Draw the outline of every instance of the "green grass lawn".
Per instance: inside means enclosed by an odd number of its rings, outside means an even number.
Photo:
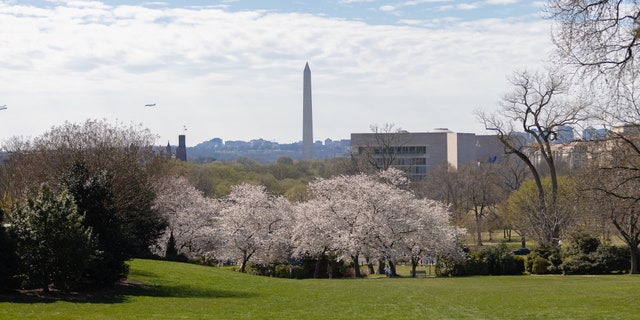
[[[296,280],[271,278],[240,274],[227,268],[217,268],[177,263],[134,259],[131,263],[130,281],[134,283],[90,297],[61,297],[48,299],[10,296],[0,296],[0,319],[540,319],[623,319],[640,318],[640,304],[636,301],[640,287],[640,276],[621,275],[601,276],[498,276],[456,278],[395,278]]]

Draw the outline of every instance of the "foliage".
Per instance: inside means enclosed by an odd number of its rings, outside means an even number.
[[[40,184],[47,183],[53,188],[57,186],[61,176],[76,164],[82,163],[88,174],[86,178],[97,177],[104,174],[108,177],[108,184],[110,200],[105,209],[114,211],[120,233],[125,237],[125,242],[118,244],[128,258],[148,254],[150,245],[154,243],[166,226],[166,220],[151,208],[155,196],[151,182],[155,174],[161,174],[165,159],[151,148],[156,137],[148,131],[135,126],[111,125],[104,121],[88,120],[81,124],[67,123],[53,128],[49,131],[31,140],[15,138],[5,146],[10,155],[9,159],[3,166],[6,175],[11,176],[10,183],[5,191],[14,201],[18,201],[29,191],[38,188]],[[104,231],[100,236],[104,238],[110,233]]]
[[[497,245],[488,247],[482,250],[482,256],[487,265],[488,274],[493,275],[521,275],[525,270],[524,259],[521,257],[513,255],[504,243],[502,243]]]
[[[183,254],[178,253],[176,246],[175,237],[174,239],[173,233],[170,233],[170,235],[167,244],[166,250],[164,256],[165,259],[171,261],[175,261],[184,262],[188,261],[188,258]]]
[[[607,139],[597,146],[602,152],[599,161],[594,161],[586,173],[590,202],[597,207],[593,211],[611,222],[629,249],[630,265],[630,273],[640,273],[640,248],[640,210],[638,206],[640,181],[637,174],[640,164],[640,146],[637,133],[637,126],[640,121],[640,96],[638,92],[639,83],[638,54],[640,47],[638,21],[640,14],[640,3],[636,1],[594,1],[550,0],[548,6],[548,11],[554,21],[553,36],[560,62],[569,67],[578,75],[577,82],[583,86],[594,106],[590,115],[594,124],[610,129]],[[624,130],[620,133],[612,129],[621,125]]]
[[[556,274],[561,273],[560,265],[562,264],[562,260],[560,250],[555,246],[545,243],[540,243],[527,257],[527,271],[533,274]]]
[[[15,249],[15,244],[14,239],[10,238],[4,225],[4,210],[0,207],[0,292],[6,291],[17,287],[17,284],[15,280],[15,275],[17,274],[18,262]]]
[[[98,247],[98,252],[88,261],[84,276],[84,282],[97,285],[111,284],[127,276],[128,270],[125,262],[131,258],[134,253],[128,250],[128,242],[130,238],[120,215],[118,215],[113,202],[112,183],[113,179],[107,171],[101,171],[91,176],[82,160],[73,163],[69,169],[63,172],[59,178],[60,184],[73,196],[79,212],[83,217],[83,224],[91,229]]]
[[[547,242],[556,246],[561,238],[561,232],[572,225],[574,213],[559,205],[558,200],[559,185],[555,154],[552,148],[552,143],[560,133],[563,127],[579,123],[585,119],[585,106],[579,101],[569,101],[571,87],[566,76],[556,70],[549,70],[543,73],[524,71],[515,73],[511,79],[513,90],[504,95],[499,110],[491,114],[477,113],[478,118],[488,130],[494,131],[502,144],[506,153],[518,157],[527,167],[532,177],[537,195],[531,198],[535,208],[524,213],[530,221],[531,227],[541,242]],[[534,141],[530,143],[514,132],[524,132]],[[545,186],[542,181],[546,176],[551,182]]]
[[[245,184],[232,187],[232,193],[224,199],[223,207],[220,212],[219,225],[222,242],[219,253],[220,257],[226,257],[238,261],[241,272],[245,272],[246,267],[251,259],[259,263],[268,263],[285,259],[288,254],[288,241],[282,241],[289,238],[288,233],[289,229],[288,224],[292,222],[292,211],[290,203],[286,199],[267,194],[265,187]]]
[[[154,253],[171,258],[167,254],[172,246],[168,245],[173,237],[176,255],[192,258],[200,257],[211,254],[219,244],[219,239],[217,235],[217,218],[220,207],[220,200],[205,197],[202,192],[196,189],[186,178],[179,176],[168,176],[155,183],[154,188],[157,196],[152,207],[165,217],[168,222],[168,226],[159,239],[154,249]]]
[[[485,275],[521,275],[525,270],[525,266],[524,259],[518,256],[514,256],[505,244],[499,244],[494,246],[490,246],[480,251],[468,252],[463,259],[455,259],[449,256],[439,257],[436,262],[436,276],[462,276]]]
[[[400,259],[411,260],[416,263],[424,254],[455,250],[454,246],[455,238],[462,232],[449,224],[449,211],[443,204],[435,201],[417,199],[415,195],[406,189],[408,181],[405,175],[398,170],[390,169],[374,175],[361,174],[349,176],[337,176],[330,179],[318,179],[310,184],[312,200],[296,205],[296,219],[293,232],[294,255],[300,257],[315,257],[319,259],[329,252],[335,253],[338,260],[349,260],[357,262],[360,256],[373,257],[380,262],[387,262],[393,270],[393,264]],[[356,276],[360,276],[359,269],[354,269]]]
[[[556,224],[547,222],[545,217],[539,209],[538,199],[538,189],[534,180],[527,180],[522,183],[519,189],[511,193],[504,206],[503,211],[513,225],[517,225],[519,230],[524,230],[533,235],[534,239],[540,242],[548,242],[550,233]],[[556,217],[564,222],[564,226],[566,230],[558,230],[558,236],[562,235],[561,231],[566,231],[570,230],[570,226],[576,217],[575,209],[578,202],[578,196],[576,191],[576,184],[572,178],[560,175],[557,179],[557,185],[555,197],[556,207]],[[551,194],[551,189],[552,182],[550,178],[544,178],[540,182],[546,192],[543,194],[545,201],[552,202],[551,198],[555,196]]]
[[[69,289],[78,285],[88,261],[96,254],[96,247],[91,234],[91,229],[83,225],[83,216],[78,213],[77,208],[72,196],[64,190],[59,194],[55,194],[44,184],[36,196],[28,196],[24,202],[16,204],[9,215],[10,233],[16,239],[17,253],[21,264],[20,275],[26,283],[26,287],[37,286],[47,292],[51,284],[60,289]]]
[[[560,268],[564,274],[608,274],[614,272],[628,272],[629,268],[629,251],[626,249],[603,244],[596,237],[586,234],[580,233],[572,235],[569,245],[563,251],[564,258]]]

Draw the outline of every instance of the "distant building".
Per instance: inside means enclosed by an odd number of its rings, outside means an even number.
[[[166,158],[171,159],[173,158],[173,153],[172,148],[169,141],[168,142],[164,152]]]
[[[179,142],[175,155],[176,159],[183,161],[187,161],[186,143],[186,139],[185,135],[179,135],[178,138],[179,138]]]
[[[351,140],[352,154],[359,156],[368,156],[373,157],[380,168],[395,167],[405,171],[412,180],[420,180],[432,168],[443,163],[447,163],[457,169],[460,165],[471,162],[494,162],[503,157],[504,151],[496,136],[481,136],[470,133],[457,133],[444,128],[438,128],[431,132],[412,133],[408,132],[386,133],[351,133]]]
[[[606,139],[607,135],[609,134],[608,130],[603,128],[599,129],[596,129],[592,127],[587,127],[589,128],[584,129],[582,134],[583,140],[590,141],[598,140],[602,140]]]

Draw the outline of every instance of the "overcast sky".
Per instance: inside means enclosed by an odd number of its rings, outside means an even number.
[[[64,122],[82,122],[87,119],[105,119],[111,123],[140,124],[159,135],[157,144],[177,144],[177,134],[186,133],[188,147],[215,137],[225,140],[248,140],[260,138],[285,143],[302,141],[302,87],[304,64],[309,63],[312,75],[314,139],[348,139],[353,132],[370,132],[370,125],[388,123],[412,132],[425,132],[437,127],[445,127],[458,132],[486,133],[473,114],[476,109],[494,110],[500,98],[509,88],[507,77],[517,70],[540,68],[551,52],[550,21],[542,18],[542,2],[510,0],[451,1],[443,0],[346,0],[272,1],[254,0],[141,2],[120,0],[116,1],[0,1],[0,106],[6,105],[8,109],[0,111],[0,141],[15,136],[35,137]]]

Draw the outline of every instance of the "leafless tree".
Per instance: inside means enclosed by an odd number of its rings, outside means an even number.
[[[394,124],[385,124],[381,126],[372,124],[370,128],[372,133],[363,137],[362,144],[358,146],[357,155],[352,158],[352,166],[356,168],[355,172],[374,173],[386,170],[396,164],[400,153],[399,151],[402,146],[406,145],[409,139],[409,135],[400,128],[396,128]]]
[[[594,206],[601,204],[605,206],[598,210],[610,220],[631,250],[631,273],[638,273],[637,259],[640,234],[639,218],[640,187],[640,143],[638,128],[640,121],[639,69],[640,29],[640,3],[635,0],[598,1],[578,0],[550,0],[548,10],[555,22],[553,37],[562,63],[572,68],[583,78],[592,93],[591,97],[598,107],[591,115],[592,119],[609,128],[622,125],[625,130],[610,132],[609,141],[601,143],[599,156],[589,171],[590,190]]]
[[[610,1],[606,0],[593,1],[589,0],[549,0],[547,9],[552,19],[556,22],[552,34],[553,40],[558,50],[558,54],[562,63],[576,67],[585,75],[603,77],[613,85],[620,79],[624,78],[623,74],[633,69],[637,68],[640,31],[638,23],[640,19],[640,2],[633,0],[629,1],[621,0]]]
[[[533,73],[526,71],[515,73],[511,80],[514,89],[503,97],[499,111],[489,114],[479,111],[475,114],[488,130],[495,132],[505,149],[505,153],[514,155],[526,165],[536,184],[538,196],[537,207],[532,214],[537,216],[535,220],[542,222],[536,227],[542,241],[554,245],[558,244],[561,229],[566,222],[557,205],[558,181],[556,162],[551,146],[559,132],[563,127],[577,124],[584,120],[585,105],[578,102],[574,104],[570,103],[567,97],[569,93],[569,87],[565,77],[561,74],[551,70],[544,73]],[[551,180],[550,200],[546,199],[542,180],[544,176],[549,176]],[[541,157],[541,161],[537,164],[536,157]],[[514,134],[521,131],[525,136]],[[527,138],[531,139],[533,143],[527,143]]]

